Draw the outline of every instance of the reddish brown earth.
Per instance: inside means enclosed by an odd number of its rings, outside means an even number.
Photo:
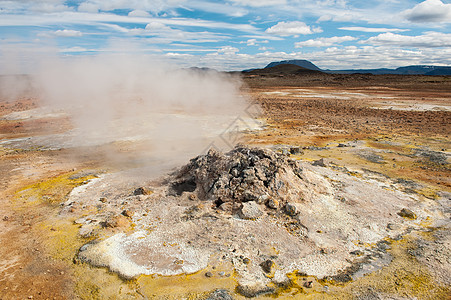
[[[287,144],[305,147],[304,159],[314,159],[324,157],[337,160],[344,164],[368,168],[392,176],[414,180],[428,185],[423,192],[431,196],[439,190],[451,192],[451,170],[448,163],[441,165],[429,161],[410,158],[412,147],[424,146],[431,150],[450,153],[451,111],[405,111],[371,108],[389,96],[391,101],[409,101],[413,103],[441,105],[451,107],[451,77],[437,76],[384,76],[362,75],[333,75],[311,74],[303,76],[248,76],[243,79],[246,85],[245,93],[262,106],[268,127],[263,131],[246,136],[250,144]],[[0,299],[77,299],[75,292],[76,280],[66,262],[53,258],[45,247],[37,225],[57,208],[53,205],[42,204],[26,210],[18,201],[15,192],[31,184],[69,172],[74,169],[105,167],[102,163],[102,152],[97,149],[89,155],[76,149],[71,150],[49,151],[0,148]],[[0,140],[61,132],[71,127],[67,119],[14,120],[0,120]],[[375,149],[387,149],[391,151],[383,155],[384,164],[373,164],[354,157],[347,150],[330,146],[354,140],[362,140]],[[297,93],[294,89],[307,89],[319,93],[346,92],[367,94],[371,97],[343,100],[326,97],[313,97],[305,98],[269,93],[282,91]],[[0,118],[8,113],[36,108],[38,103],[37,99],[22,99],[14,101],[0,100]],[[309,146],[328,146],[329,148],[317,151],[309,150]],[[61,199],[67,194],[68,190],[61,190]]]

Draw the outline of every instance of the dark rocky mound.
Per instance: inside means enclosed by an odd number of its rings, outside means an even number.
[[[244,74],[249,75],[273,75],[271,76],[278,75],[290,75],[313,74],[319,74],[323,73],[321,71],[313,70],[295,65],[293,64],[279,64],[281,65],[276,65],[272,67],[267,67],[263,69],[256,69],[249,71]]]
[[[276,209],[280,207],[285,207],[289,201],[298,200],[302,193],[302,169],[297,162],[282,154],[266,149],[238,146],[229,152],[223,154],[212,149],[205,155],[198,156],[172,175],[170,187],[172,193],[179,196],[188,191],[191,197],[196,197],[202,200],[211,200],[218,208],[233,211],[240,208],[242,203],[254,201],[259,204],[265,204],[270,208]]]
[[[284,65],[288,64],[300,66],[300,67],[308,69],[313,70],[321,71],[321,69],[319,68],[311,62],[307,60],[283,60],[285,61],[273,62],[269,63],[265,68],[269,68],[274,67],[280,65]]]

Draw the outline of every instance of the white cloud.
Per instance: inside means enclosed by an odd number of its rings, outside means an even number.
[[[215,43],[229,39],[229,37],[220,33],[205,31],[200,32],[196,31],[195,32],[172,28],[158,21],[153,21],[145,26],[145,28],[136,28],[130,29],[117,25],[107,25],[117,31],[134,37],[135,39],[145,41],[146,43],[159,44],[166,44],[166,45],[174,43]]]
[[[58,30],[54,32],[55,37],[56,36],[63,37],[79,37],[83,35],[82,32],[75,30],[69,30],[65,29],[63,30]]]
[[[128,15],[128,16],[135,17],[148,17],[151,15],[147,12],[142,10],[135,10],[131,11]]]
[[[451,4],[445,4],[440,0],[427,0],[418,4],[414,7],[403,12],[402,15],[408,20],[412,22],[451,22]]]
[[[277,6],[286,5],[288,1],[284,0],[228,0],[231,2],[235,4],[240,5],[254,7],[273,6]]]
[[[224,3],[223,1],[219,1],[215,2],[202,0],[191,0],[184,3],[183,8],[189,10],[194,11],[198,10],[207,12],[218,13],[229,16],[236,17],[242,17],[248,14],[250,12],[243,7],[238,6],[236,5],[232,5],[228,3]]]
[[[451,34],[436,32],[428,32],[424,34],[417,36],[409,36],[390,33],[385,33],[372,37],[362,43],[369,43],[375,45],[388,45],[404,47],[434,48],[435,47],[451,47]]]
[[[96,13],[98,12],[100,8],[98,4],[84,2],[79,5],[77,10],[80,12]]]
[[[224,46],[220,48],[219,48],[217,52],[217,53],[227,55],[233,55],[240,51],[238,50],[240,49],[230,46]]]
[[[372,32],[401,32],[410,31],[407,29],[387,28],[376,28],[362,27],[353,26],[349,27],[341,27],[337,29],[351,31]]]
[[[326,38],[322,38],[312,39],[295,43],[295,48],[308,47],[326,47],[341,43],[343,42],[356,40],[357,38],[349,36],[342,36],[338,37],[336,36],[334,37]]]
[[[283,36],[297,35],[302,34],[304,35],[309,34],[318,33],[322,32],[322,29],[318,27],[311,28],[311,27],[307,25],[303,22],[297,21],[294,21],[290,22],[280,22],[273,26],[265,30],[266,33],[278,35]]]
[[[154,13],[158,13],[165,10],[170,9],[179,5],[185,2],[185,0],[107,0],[109,1],[101,0],[89,0],[82,2],[79,6],[79,11],[87,11],[91,12],[95,9],[106,11],[111,11],[117,9],[125,9],[146,11],[150,11]]]
[[[60,52],[65,53],[70,53],[83,52],[90,51],[87,49],[82,47],[74,46],[76,47],[67,48],[60,50]]]
[[[255,38],[251,38],[253,39],[249,39],[246,41],[242,41],[238,43],[242,44],[246,44],[248,46],[258,46],[263,43],[269,43],[269,41],[267,40],[258,40]]]
[[[159,22],[168,25],[173,25],[187,27],[195,27],[213,29],[224,29],[240,31],[255,34],[260,34],[257,28],[249,24],[230,23],[217,21],[211,21],[199,19],[181,18],[161,18],[151,17],[147,18],[139,17],[122,16],[109,13],[103,13],[99,14],[79,12],[63,12],[50,15],[52,16],[40,15],[14,15],[6,14],[1,16],[0,21],[0,26],[42,26],[70,24],[95,25],[106,26],[112,23],[143,24],[154,22]]]
[[[160,22],[155,22],[155,21],[146,25],[145,30],[156,31],[161,31],[170,30],[172,29],[168,26],[167,26]]]
[[[257,40],[255,39],[249,39],[249,41],[248,39],[246,43],[247,45],[248,46],[255,46],[257,42]]]

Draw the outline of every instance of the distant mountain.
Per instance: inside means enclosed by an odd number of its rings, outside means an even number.
[[[271,67],[266,67],[262,69],[255,69],[243,71],[243,73],[245,73],[249,75],[290,75],[313,74],[322,73],[322,72],[318,70],[314,70],[292,64],[279,64]]]
[[[269,68],[274,67],[280,65],[287,64],[296,65],[304,68],[307,69],[319,71],[321,71],[322,70],[308,60],[284,60],[286,61],[273,62],[269,63],[265,68]]]
[[[424,74],[427,75],[442,75],[440,76],[447,75],[451,75],[451,67],[440,67]]]
[[[324,71],[328,73],[339,74],[352,74],[357,73],[379,75],[386,74],[409,75],[451,75],[451,67],[436,66],[428,65],[415,65],[411,66],[401,67],[394,69],[388,69],[384,68],[378,69],[362,69],[340,70],[330,70]]]
[[[337,74],[353,74],[357,73],[366,74],[381,75],[386,74],[409,75],[451,75],[451,67],[444,66],[422,65],[416,65],[401,67],[394,69],[383,68],[377,69],[360,69],[338,70],[322,70],[315,65],[311,62],[307,60],[283,60],[285,61],[272,62],[267,65],[264,69],[252,69],[242,71],[248,73],[257,70],[263,70],[274,67],[282,65],[294,65],[310,70],[321,71],[326,73]],[[267,72],[260,71],[256,72],[265,73],[278,72],[280,71],[273,71]],[[282,70],[282,73],[289,73],[292,71],[286,70]]]
[[[202,73],[209,72],[217,72],[215,73],[219,72],[215,69],[204,67],[191,67],[187,68],[184,68],[184,70],[188,70],[190,71]]]

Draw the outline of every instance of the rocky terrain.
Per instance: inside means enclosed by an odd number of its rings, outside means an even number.
[[[243,79],[248,86],[241,92],[264,110],[258,126],[249,126],[249,121],[240,123],[243,134],[238,147],[213,149],[190,159],[177,160],[176,169],[143,154],[148,145],[132,140],[74,145],[68,133],[74,128],[66,114],[41,108],[39,99],[4,100],[0,105],[1,161],[2,181],[0,214],[0,299],[238,299],[253,297],[344,299],[448,299],[450,290],[450,213],[451,190],[449,157],[451,120],[450,81],[446,76],[405,76],[337,75],[319,74],[246,75]]]

